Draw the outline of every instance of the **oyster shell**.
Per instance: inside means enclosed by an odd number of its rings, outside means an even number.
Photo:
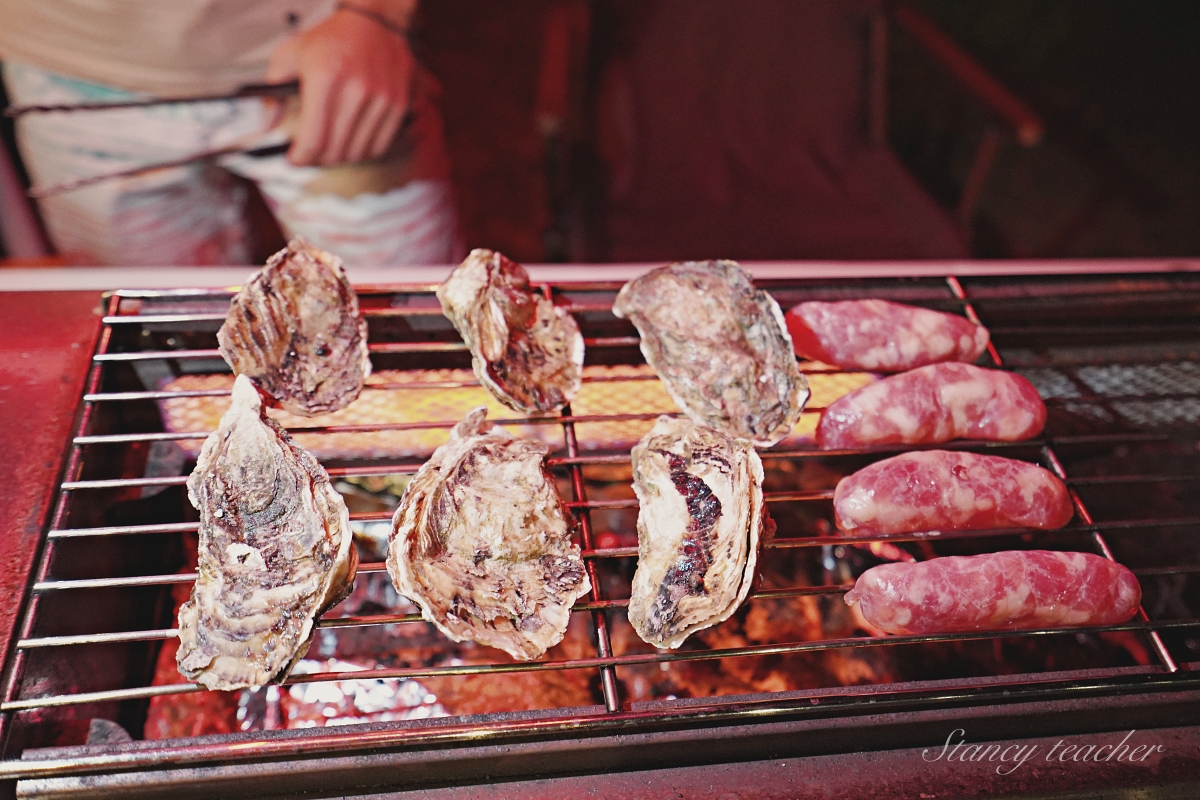
[[[293,443],[285,431],[263,414],[261,395],[246,375],[235,380],[232,405],[222,418],[218,430],[208,437],[188,482],[189,501],[200,511],[198,575],[189,600],[180,607],[177,664],[182,675],[213,690],[259,686],[282,679],[309,647],[315,618],[351,592],[357,561],[346,506],[315,457]]]
[[[579,549],[570,539],[575,521],[562,502],[544,466],[545,445],[516,439],[486,420],[486,408],[475,408],[452,430],[449,442],[438,448],[410,481],[395,515],[386,566],[397,591],[417,604],[427,619],[454,641],[470,640],[504,650],[518,660],[535,659],[564,637],[574,600],[591,590]]]
[[[661,648],[677,648],[691,633],[727,620],[747,597],[753,582],[764,521],[762,461],[749,443],[686,420],[662,416],[632,451],[634,488],[640,504],[637,526],[639,539],[638,560],[628,611],[629,622],[644,641]]]
[[[297,237],[270,259],[236,294],[218,335],[219,351],[237,375],[246,375],[287,410],[304,416],[340,410],[357,398],[371,369],[367,346],[367,322],[360,317],[358,301],[338,258]]]
[[[653,270],[626,284],[617,295],[613,310],[617,316],[630,319],[639,330],[643,355],[662,381],[668,393],[693,422],[769,447],[788,435],[798,420],[809,395],[807,380],[800,373],[781,309],[772,297],[756,289],[735,261],[680,262]]]
[[[569,402],[581,386],[584,342],[574,318],[531,287],[525,268],[495,251],[475,248],[436,291],[445,315],[451,320],[472,353],[472,367],[480,382],[507,406],[525,413],[554,412]]]

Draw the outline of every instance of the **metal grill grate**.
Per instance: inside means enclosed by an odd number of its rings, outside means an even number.
[[[806,363],[815,397],[795,435],[762,455],[771,475],[764,497],[780,526],[762,560],[801,559],[821,569],[811,580],[756,588],[751,601],[840,598],[856,571],[888,548],[909,558],[1023,547],[1088,550],[1130,565],[1144,585],[1148,610],[1127,624],[1100,628],[871,638],[855,634],[767,642],[723,635],[678,652],[645,652],[613,645],[637,548],[615,536],[613,520],[631,521],[637,509],[631,492],[594,496],[600,476],[629,469],[628,447],[656,418],[663,393],[642,363],[633,329],[608,311],[619,284],[548,284],[542,291],[575,314],[586,337],[588,361],[584,392],[608,388],[622,402],[578,402],[555,417],[531,420],[493,411],[499,422],[554,444],[549,462],[578,517],[592,594],[573,611],[587,621],[594,655],[515,664],[495,656],[471,663],[379,667],[365,671],[293,674],[284,686],[358,679],[414,679],[585,671],[595,677],[595,707],[550,708],[536,716],[357,731],[353,728],[304,739],[305,752],[337,752],[403,743],[430,746],[523,734],[568,735],[670,723],[689,725],[799,713],[848,714],[866,697],[879,708],[971,704],[963,688],[1025,696],[1192,687],[1200,618],[1200,548],[1187,539],[1200,532],[1199,471],[1200,366],[1191,357],[1200,341],[1200,280],[1167,275],[1120,294],[1094,280],[979,279],[763,282],[784,307],[812,296],[892,298],[979,318],[992,329],[991,366],[1018,369],[1036,383],[1052,412],[1045,439],[1020,443],[957,442],[950,445],[1038,461],[1068,482],[1078,517],[1060,533],[1013,530],[850,537],[831,534],[829,504],[837,477],[902,448],[818,452],[806,439],[823,404],[872,378]],[[119,522],[121,508],[186,482],[186,471],[159,475],[145,467],[150,450],[174,442],[180,468],[202,439],[228,393],[227,371],[213,346],[229,292],[121,292],[111,294],[76,433],[1,704],[8,743],[0,778],[36,777],[286,755],[301,748],[287,737],[172,742],[116,755],[15,760],[24,746],[45,745],[56,720],[90,717],[96,708],[136,718],[148,698],[199,692],[197,685],[150,685],[154,648],[177,633],[170,625],[170,588],[194,581],[194,573],[162,571],[178,539],[198,528],[165,502],[154,519]],[[461,343],[439,311],[431,286],[360,288],[376,372],[369,393],[377,415],[286,422],[322,459],[333,478],[410,475],[457,420],[432,413],[409,400],[418,393],[479,393]],[[793,686],[725,698],[720,687],[692,700],[631,695],[632,669],[704,663],[731,666],[769,657],[876,652],[908,665],[901,680],[884,670],[861,687],[832,695],[838,681],[798,694]],[[947,676],[926,661],[929,647],[1039,647],[1051,641],[1072,655],[1071,671],[1051,665],[981,681],[987,670]],[[419,623],[417,613],[345,615],[334,609],[317,623],[324,631]],[[390,520],[391,510],[353,511],[356,524]],[[949,677],[961,682],[932,690],[915,680]],[[385,572],[381,561],[362,563],[360,577]],[[1093,644],[1111,639],[1125,648],[1099,651]],[[128,627],[134,619],[158,621],[159,627]],[[1113,663],[1113,652],[1128,654],[1130,663]],[[108,659],[120,668],[91,668]]]

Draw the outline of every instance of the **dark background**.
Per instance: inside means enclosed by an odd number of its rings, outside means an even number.
[[[1024,149],[1007,136],[985,186],[972,235],[972,250],[980,257],[1190,256],[1200,253],[1200,152],[1195,143],[1200,130],[1200,4],[1187,0],[915,0],[913,4],[1046,119],[1047,135],[1035,149]],[[549,222],[542,141],[533,121],[543,19],[549,3],[529,0],[499,4],[478,0],[440,0],[424,4],[421,42],[423,57],[443,83],[448,136],[467,245],[496,248],[521,261],[545,259],[544,233]],[[945,206],[954,205],[987,118],[980,105],[893,24],[890,37],[889,121],[891,146],[928,191]]]
[[[1156,1],[1012,0],[977,2],[922,0],[914,4],[1047,119],[1047,137],[1035,150],[1009,144],[1002,151],[982,197],[976,248],[980,255],[1005,257],[1180,256],[1200,253],[1200,152],[1195,145],[1200,128],[1200,3]],[[955,102],[955,86],[901,35],[895,35],[892,52],[892,143],[907,165],[936,196],[953,195],[965,171],[969,102]]]

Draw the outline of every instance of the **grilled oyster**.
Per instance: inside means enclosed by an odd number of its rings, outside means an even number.
[[[340,260],[296,237],[245,284],[232,302],[225,322],[218,333],[219,350],[236,374],[246,375],[287,410],[304,416],[340,410],[357,398],[371,369],[367,346],[367,324],[360,316],[357,298],[344,272]]]
[[[386,566],[397,591],[417,604],[427,619],[454,641],[471,640],[504,650],[521,661],[536,658],[563,638],[575,600],[591,590],[579,549],[570,539],[575,521],[562,502],[542,462],[547,451],[543,444],[515,439],[486,420],[486,409],[480,406],[454,427],[449,442],[437,449],[411,480],[395,515]]]
[[[264,415],[260,393],[244,374],[235,380],[232,405],[222,418],[218,430],[207,438],[188,484],[189,500],[200,512],[198,575],[189,600],[180,607],[178,669],[185,677],[213,689],[224,690],[262,685],[281,680],[308,649],[315,617],[350,593],[357,564],[346,506],[315,457],[293,443],[285,431]]]
[[[653,270],[624,285],[616,298],[613,313],[634,322],[641,336],[641,350],[674,401],[697,424],[706,425],[761,446],[771,446],[787,436],[799,418],[809,395],[807,382],[798,368],[791,341],[779,306],[767,293],[756,290],[735,261],[681,262]]]
[[[754,578],[764,519],[762,488],[763,471],[760,459],[749,443],[686,420],[663,416],[633,450],[634,488],[640,504],[638,519],[639,553],[628,610],[629,621],[643,640],[660,648],[677,648],[691,633],[727,620],[747,596]]]
[[[576,322],[567,311],[557,307],[530,286],[525,268],[494,251],[475,248],[436,291],[445,315],[451,320],[472,353],[473,370],[481,383],[506,405],[524,413],[554,412],[570,401],[581,385],[584,343]]]

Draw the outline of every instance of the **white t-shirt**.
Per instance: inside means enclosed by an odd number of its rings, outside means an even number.
[[[316,24],[331,13],[336,0],[0,0],[0,59],[28,64],[81,80],[160,95],[225,92],[245,84],[261,82],[272,49],[288,35]]]

